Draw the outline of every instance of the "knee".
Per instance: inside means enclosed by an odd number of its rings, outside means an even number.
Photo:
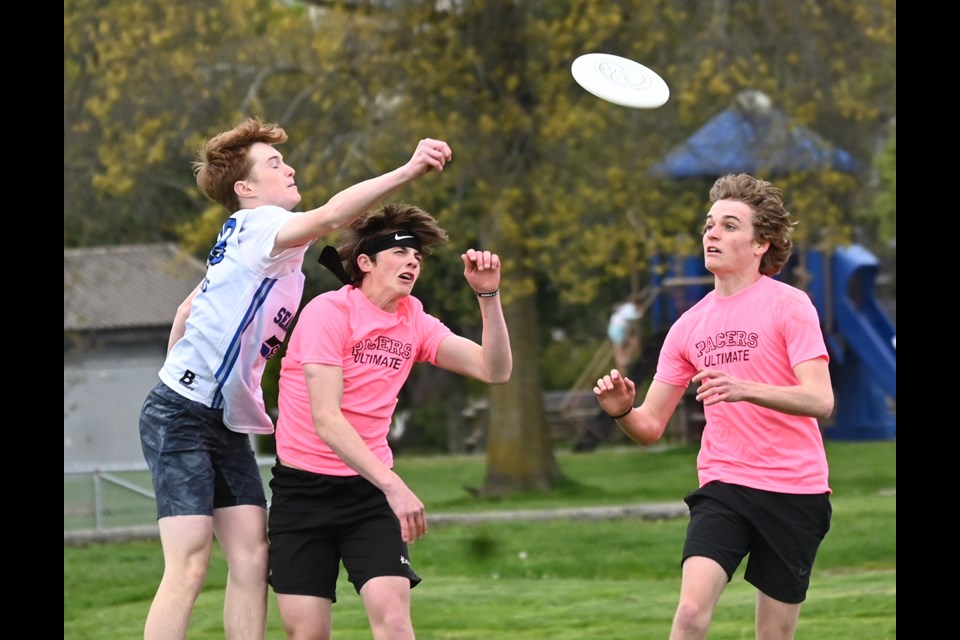
[[[207,558],[194,556],[187,559],[185,563],[172,567],[168,564],[165,568],[163,582],[169,586],[195,597],[199,594],[205,582],[208,569]]]
[[[412,637],[412,622],[409,614],[399,611],[391,611],[381,618],[379,626],[384,634],[382,637],[393,638],[401,638]]]
[[[331,640],[332,636],[332,628],[321,628],[310,626],[300,625],[284,621],[283,625],[287,640]]]
[[[691,601],[681,601],[677,609],[674,620],[674,629],[682,633],[682,637],[704,637],[709,627],[712,615],[712,611],[699,605],[698,603]]]
[[[269,560],[267,543],[263,542],[255,544],[245,549],[243,553],[236,554],[228,559],[228,569],[232,578],[246,583],[265,583],[267,579]]]

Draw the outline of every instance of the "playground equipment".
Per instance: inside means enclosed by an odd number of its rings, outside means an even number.
[[[804,261],[802,269],[792,269],[789,263],[777,279],[789,279],[798,275],[801,282],[791,283],[807,291],[818,311],[831,360],[831,375],[835,389],[836,407],[831,423],[825,426],[824,436],[839,440],[881,440],[896,439],[896,363],[895,327],[877,301],[875,283],[879,268],[879,259],[859,244],[835,249],[831,254],[816,250],[807,250],[800,256]],[[704,270],[702,256],[690,256],[655,265],[652,284],[659,294],[650,305],[651,320],[654,331],[665,329],[712,288],[712,277]]]
[[[830,356],[836,406],[831,422],[824,425],[824,436],[840,440],[895,439],[896,363],[895,328],[878,303],[874,289],[880,261],[862,246],[854,245],[827,252],[815,250],[800,251],[778,277],[808,292],[818,311]],[[711,180],[726,173],[747,172],[772,177],[811,170],[830,170],[854,174],[858,166],[850,154],[830,143],[815,132],[792,121],[786,114],[775,108],[769,96],[757,90],[740,91],[731,104],[649,169],[652,176],[683,180],[693,178]],[[642,293],[641,308],[653,339],[642,342],[644,364],[633,378],[649,379],[655,367],[659,341],[675,320],[713,288],[713,277],[705,271],[702,256],[666,257],[651,264],[651,283]],[[689,441],[697,438],[703,427],[703,415],[687,393],[678,411],[681,429]],[[607,366],[611,354],[600,352],[575,385],[597,378],[598,367]]]
[[[895,328],[877,303],[874,287],[880,261],[862,246],[854,245],[835,249],[828,254],[817,250],[804,250],[795,256],[799,264],[785,266],[783,279],[808,292],[819,313],[830,356],[836,403],[833,420],[823,431],[827,437],[846,440],[895,439],[896,361]],[[851,155],[811,130],[792,121],[789,116],[776,108],[768,95],[756,90],[740,91],[728,109],[723,110],[651,168],[651,175],[679,179],[699,178],[709,180],[725,173],[746,172],[771,177],[819,169],[855,174],[858,166]],[[681,288],[663,288],[674,293],[654,307],[656,326],[666,326],[707,292],[701,284]],[[674,284],[705,274],[701,256],[673,260],[655,286]]]
[[[835,389],[836,407],[832,424],[824,433],[829,437],[840,440],[896,439],[895,403],[896,399],[896,339],[894,326],[877,301],[874,290],[879,267],[879,260],[862,246],[854,245],[836,249],[830,257],[821,252],[811,252],[808,267],[813,277],[809,291],[823,322],[824,333],[831,356],[831,374]]]

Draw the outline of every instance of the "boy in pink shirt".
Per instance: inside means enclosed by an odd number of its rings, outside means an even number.
[[[720,177],[713,185],[703,233],[705,267],[715,276],[715,289],[680,317],[671,328],[661,350],[656,374],[640,407],[635,407],[636,384],[616,370],[598,380],[594,391],[602,407],[629,437],[644,445],[659,441],[689,382],[698,384],[696,400],[703,402],[706,422],[698,458],[699,489],[685,497],[691,515],[683,551],[681,592],[670,638],[705,638],[719,597],[742,560],[749,555],[745,579],[757,588],[756,633],[758,638],[793,638],[817,551],[830,526],[828,467],[818,421],[832,414],[834,399],[827,354],[816,310],[806,293],[773,279],[790,256],[792,223],[778,187],[744,174]]]
[[[230,213],[208,255],[205,277],[177,309],[168,342],[168,352],[158,380],[143,403],[139,423],[142,450],[151,473],[164,568],[144,626],[144,640],[181,640],[187,637],[192,610],[205,582],[215,536],[229,567],[223,609],[224,636],[230,640],[264,638],[267,615],[267,582],[266,495],[249,434],[271,434],[275,428],[264,406],[261,383],[266,364],[282,343],[303,295],[304,277],[301,269],[306,251],[317,239],[351,223],[379,201],[430,172],[441,172],[453,155],[448,143],[427,138],[420,140],[411,158],[400,167],[346,188],[319,207],[298,210],[301,200],[295,169],[287,163],[277,146],[287,141],[287,132],[277,124],[249,118],[207,140],[194,164],[197,185],[203,193]]]
[[[428,531],[424,505],[393,470],[393,458],[387,437],[398,395],[415,362],[424,362],[492,384],[508,382],[512,369],[512,354],[499,296],[500,262],[498,255],[469,248],[461,257],[466,281],[476,294],[483,322],[481,344],[455,334],[438,319],[425,312],[420,301],[411,295],[429,246],[447,241],[447,234],[429,214],[411,205],[386,205],[351,224],[335,252],[328,246],[320,258],[346,285],[312,299],[301,312],[281,366],[276,440],[278,460],[273,470],[269,533],[270,578],[288,637],[330,638],[332,630],[332,607],[341,560],[364,603],[374,638],[414,638],[410,609],[410,589],[421,581],[411,568],[407,546]]]

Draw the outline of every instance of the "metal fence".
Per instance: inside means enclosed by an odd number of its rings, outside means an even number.
[[[64,541],[92,539],[107,537],[109,533],[137,532],[142,536],[155,535],[156,518],[155,499],[149,472],[145,463],[138,465],[107,465],[64,469]],[[261,456],[258,460],[268,498],[270,497],[267,481],[274,458]]]

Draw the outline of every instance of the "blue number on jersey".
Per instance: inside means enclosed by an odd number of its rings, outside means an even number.
[[[231,217],[225,223],[222,228],[217,242],[211,251],[208,258],[208,265],[213,265],[217,264],[223,260],[225,256],[226,247],[228,238],[235,232],[237,221]]]

